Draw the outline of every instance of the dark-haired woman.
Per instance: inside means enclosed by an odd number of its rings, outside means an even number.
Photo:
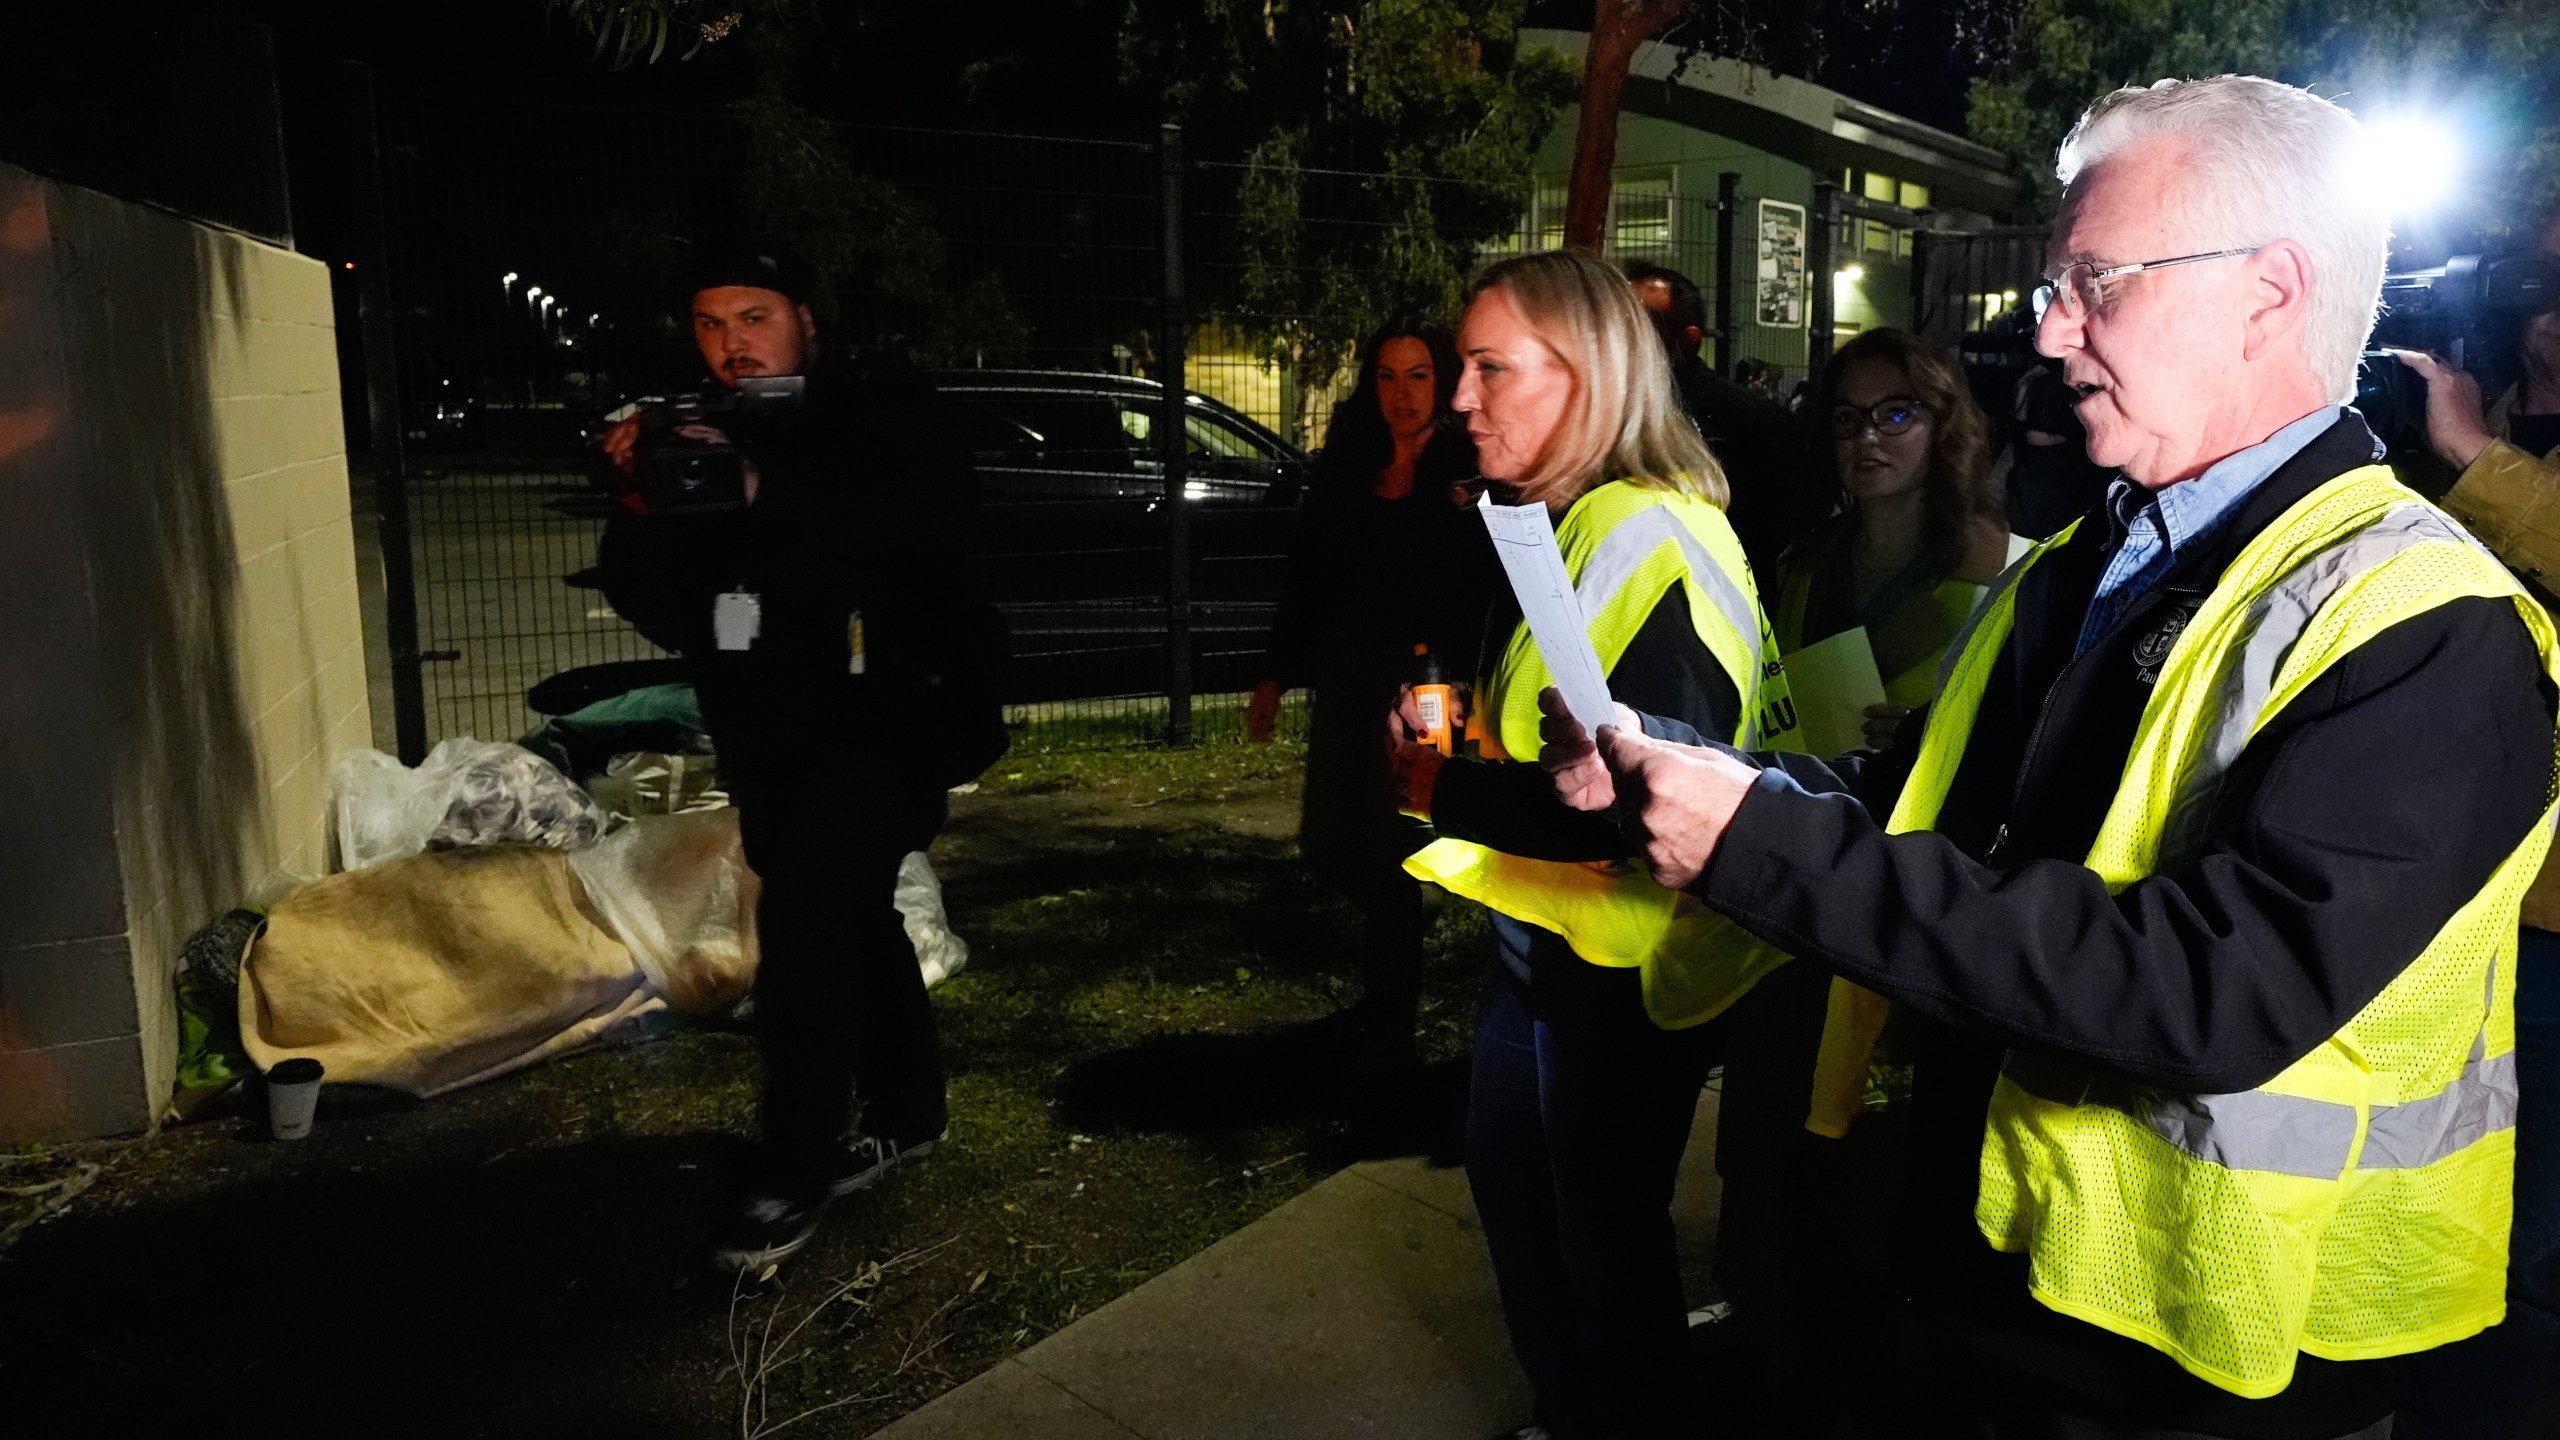
[[[1436,321],[1409,317],[1381,328],[1363,348],[1355,387],[1332,416],[1296,537],[1272,651],[1272,668],[1247,711],[1249,734],[1260,742],[1272,737],[1282,694],[1301,685],[1314,690],[1300,844],[1309,868],[1353,898],[1362,912],[1359,1061],[1352,1080],[1361,1093],[1383,1097],[1412,1060],[1425,917],[1420,887],[1400,866],[1429,836],[1422,825],[1400,814],[1377,725],[1414,669],[1416,646],[1430,647],[1456,676],[1470,672],[1491,593],[1493,562],[1468,489],[1476,473],[1475,447],[1449,405],[1461,369],[1452,333]]]

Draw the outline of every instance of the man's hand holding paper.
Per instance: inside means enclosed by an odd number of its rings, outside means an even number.
[[[1623,830],[1643,851],[1656,882],[1676,890],[1701,877],[1758,774],[1752,767],[1718,750],[1649,739],[1637,715],[1625,706],[1614,706],[1618,719],[1592,738],[1552,686],[1541,695],[1541,765],[1548,770],[1564,803],[1583,810],[1613,809]]]

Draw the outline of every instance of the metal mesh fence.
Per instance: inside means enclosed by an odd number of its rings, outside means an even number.
[[[728,116],[398,97],[382,105],[383,166],[397,312],[426,737],[517,735],[540,721],[527,692],[580,667],[661,662],[550,690],[576,696],[681,672],[604,603],[591,568],[609,503],[588,484],[589,437],[599,417],[634,395],[703,388],[700,364],[675,308],[689,246],[734,233],[749,172],[739,119]],[[970,560],[1013,631],[1010,712],[1031,747],[1111,746],[1164,735],[1168,716],[1166,499],[1155,449],[1160,271],[1157,153],[1152,146],[926,130],[837,127],[840,172],[818,175],[865,234],[884,283],[825,296],[828,334],[923,354],[971,432],[982,504]],[[1291,519],[1295,454],[1246,416],[1211,406],[1191,420],[1192,641],[1200,736],[1241,733],[1242,693],[1260,678]]]
[[[2047,233],[2043,228],[2021,226],[1970,232],[1919,233],[1913,269],[1912,287],[1915,330],[1951,347],[2007,318],[2014,323],[2021,314],[2023,303],[2039,282]]]
[[[679,294],[693,245],[736,237],[740,215],[796,206],[799,224],[852,249],[829,273],[864,277],[821,297],[824,338],[916,353],[935,369],[976,461],[981,519],[967,558],[1012,627],[1009,708],[1023,746],[1054,749],[1152,742],[1178,732],[1209,741],[1241,735],[1244,697],[1264,675],[1300,493],[1366,330],[1392,310],[1454,311],[1461,279],[1486,259],[1561,242],[1562,189],[1543,188],[1524,210],[1450,182],[1314,169],[1292,171],[1278,212],[1257,173],[1231,163],[1168,164],[1156,145],[882,127],[828,127],[828,154],[803,171],[777,170],[755,112],[708,114],[403,97],[383,101],[380,121],[427,740],[518,735],[540,721],[528,693],[543,686],[546,707],[682,671],[605,604],[591,566],[610,503],[588,481],[593,429],[631,397],[706,387]],[[1730,325],[1724,360],[1754,363],[1780,394],[1808,360],[1808,216],[1750,193],[1690,195],[1637,181],[1614,196],[1603,251],[1684,272]],[[1163,325],[1182,313],[1187,389],[1181,494],[1166,493]],[[1185,296],[1167,293],[1166,196],[1177,203]],[[847,483],[896,483],[848,464]]]

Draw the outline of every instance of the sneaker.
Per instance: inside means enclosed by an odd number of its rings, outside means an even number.
[[[712,1250],[711,1261],[716,1270],[754,1275],[795,1255],[809,1243],[826,1208],[826,1202],[806,1203],[769,1190],[747,1194],[727,1230]]]
[[[839,1197],[874,1186],[893,1169],[910,1160],[921,1159],[933,1153],[947,1136],[947,1127],[931,1136],[909,1142],[858,1132],[848,1138],[837,1162],[839,1169],[829,1185],[830,1197]]]

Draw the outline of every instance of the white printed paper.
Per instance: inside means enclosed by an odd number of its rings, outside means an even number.
[[[1495,504],[1489,492],[1479,499],[1479,508],[1537,647],[1571,712],[1591,735],[1618,721],[1599,660],[1589,638],[1582,608],[1562,559],[1548,511],[1543,504],[1508,506]]]

